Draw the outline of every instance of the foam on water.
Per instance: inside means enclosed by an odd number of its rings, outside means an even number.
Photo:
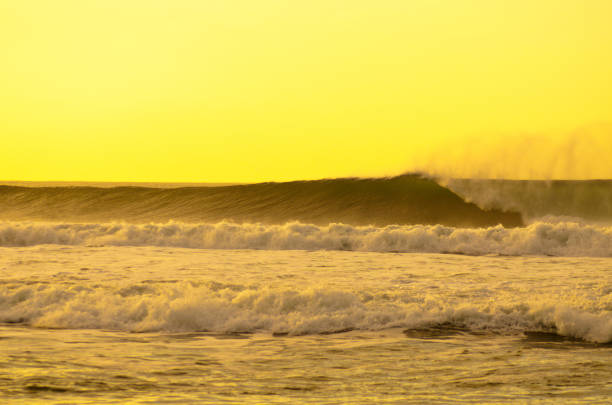
[[[224,333],[267,332],[293,335],[336,332],[350,330],[376,330],[398,327],[412,329],[432,327],[463,328],[472,331],[512,334],[528,331],[549,332],[600,343],[612,342],[612,290],[603,289],[597,294],[582,298],[581,308],[551,301],[540,301],[533,295],[528,302],[489,301],[479,304],[435,299],[419,300],[409,294],[388,294],[372,295],[364,291],[348,291],[317,288],[298,289],[292,288],[256,288],[216,283],[181,282],[172,284],[90,285],[69,286],[40,283],[28,285],[3,285],[0,289],[0,322],[24,323],[37,327],[110,329],[137,332],[167,331],[176,332],[206,331]]]
[[[385,252],[407,252],[456,253],[474,255],[538,255],[612,257],[612,228],[575,222],[535,222],[524,228],[505,228],[501,225],[487,228],[456,228],[439,225],[423,225],[372,227],[360,227],[342,224],[323,226],[293,222],[282,225],[238,224],[224,222],[213,224],[189,224],[174,222],[159,224],[92,223],[86,224],[27,222],[0,222],[0,246],[30,246],[43,244],[90,245],[162,246],[215,249],[258,249],[343,250]]]

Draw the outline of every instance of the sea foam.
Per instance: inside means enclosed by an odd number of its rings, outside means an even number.
[[[0,322],[25,323],[36,327],[55,328],[87,328],[120,330],[134,332],[189,332],[250,333],[261,332],[296,335],[340,332],[350,330],[379,330],[387,328],[402,328],[410,330],[435,327],[458,328],[468,331],[513,334],[529,331],[547,332],[601,343],[612,342],[612,313],[604,295],[595,306],[606,308],[585,310],[554,303],[502,302],[482,304],[465,303],[453,304],[444,299],[414,302],[407,297],[372,296],[358,291],[347,291],[316,288],[299,289],[285,288],[278,289],[229,286],[218,283],[179,282],[151,284],[76,286],[36,284],[0,288]]]
[[[474,255],[534,255],[612,257],[612,227],[593,225],[576,222],[554,222],[537,222],[523,228],[506,228],[501,225],[487,228],[457,228],[438,225],[418,225],[378,227],[368,226],[361,227],[342,224],[333,224],[322,226],[293,222],[282,225],[242,224],[223,222],[212,224],[191,224],[175,222],[160,224],[93,223],[89,224],[26,222],[0,222],[0,246],[30,246],[44,244],[130,246],[158,246],[211,249],[316,250],[341,250],[383,252],[451,253]]]

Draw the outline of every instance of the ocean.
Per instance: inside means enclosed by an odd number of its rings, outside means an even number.
[[[2,183],[0,194],[0,402],[14,404],[49,403],[311,403],[315,404],[418,403],[609,403],[612,392],[612,181],[433,180],[419,174],[389,178],[324,180],[244,185]]]

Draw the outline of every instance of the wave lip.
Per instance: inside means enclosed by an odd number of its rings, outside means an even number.
[[[523,228],[505,228],[501,225],[487,228],[456,228],[439,225],[416,225],[376,227],[370,226],[362,227],[343,224],[333,224],[322,226],[293,222],[282,225],[242,224],[223,222],[212,224],[192,224],[173,222],[162,224],[93,223],[89,224],[25,222],[2,222],[0,226],[0,246],[30,246],[44,244],[138,246],[159,246],[210,249],[321,250],[344,250],[377,252],[436,253],[450,253],[476,255],[532,255],[612,257],[612,228],[575,222],[535,223]]]

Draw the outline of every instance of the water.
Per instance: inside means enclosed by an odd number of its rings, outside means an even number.
[[[4,402],[93,403],[438,403],[461,402],[609,403],[612,385],[612,257],[472,256],[445,254],[306,250],[192,249],[162,246],[99,246],[40,244],[0,248],[0,347],[0,396]]]
[[[10,361],[1,371],[3,395],[15,403],[30,403],[35,400],[63,403],[72,401],[102,403],[132,402],[137,403],[422,403],[479,402],[608,403],[611,395],[609,349],[581,343],[519,337],[463,335],[418,338],[403,335],[398,329],[375,332],[351,332],[327,336],[272,337],[261,334],[242,336],[204,334],[131,334],[107,331],[32,331],[24,328],[13,327],[0,329],[12,343],[2,356]]]
[[[0,401],[4,403],[399,403],[608,403],[612,393],[612,199],[611,181],[536,182],[455,180],[445,186],[417,174],[385,179],[343,179],[249,185],[182,185],[14,184],[0,187]]]

